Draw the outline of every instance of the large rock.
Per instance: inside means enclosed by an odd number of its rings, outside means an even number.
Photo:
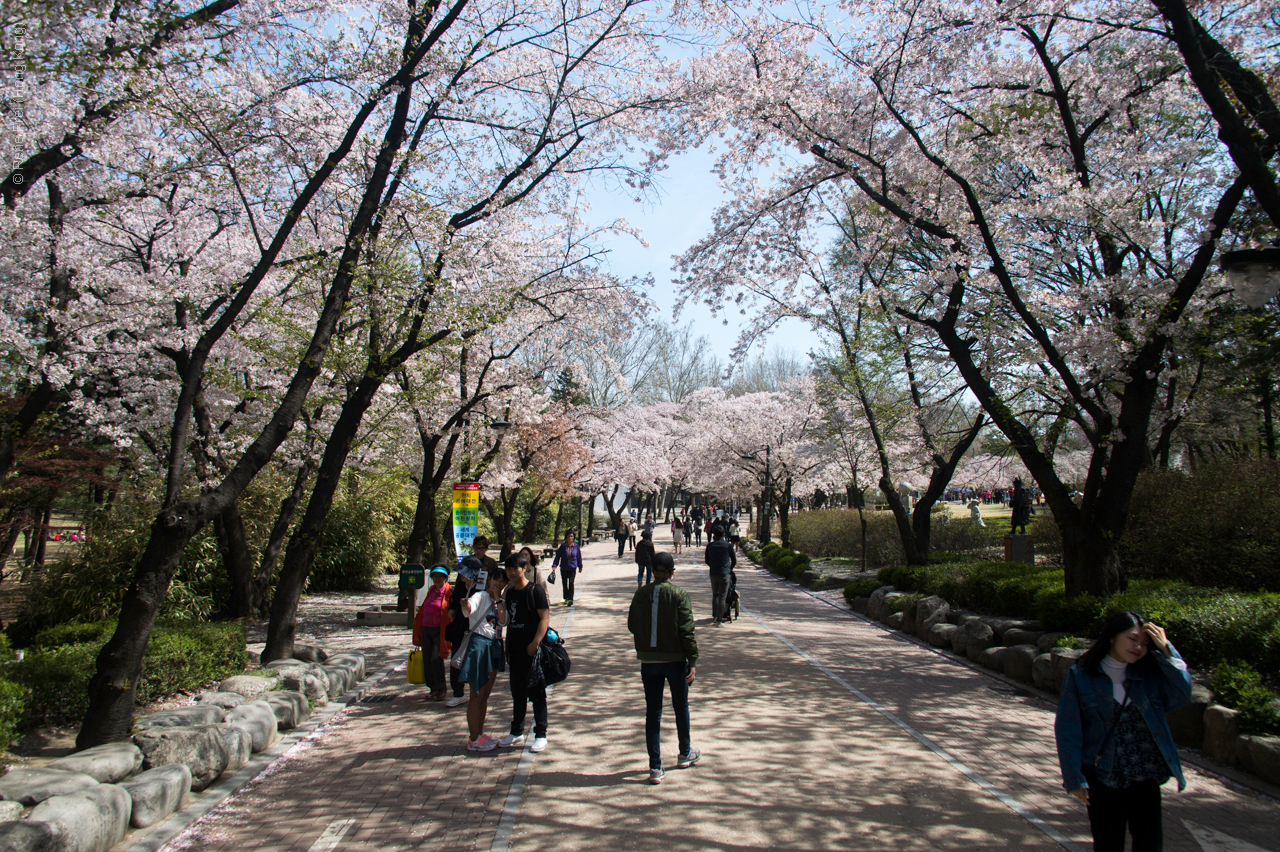
[[[14,801],[0,801],[0,823],[7,821],[19,819],[24,809],[24,805],[20,802]]]
[[[132,743],[124,742],[116,742],[93,747],[69,756],[55,760],[48,764],[48,768],[84,773],[103,783],[114,783],[134,774],[141,766],[143,758],[141,751]]]
[[[992,646],[983,650],[979,655],[977,662],[988,668],[1002,673],[1004,669],[1004,658],[1008,649],[1001,646]]]
[[[325,664],[324,669],[329,682],[329,699],[337,699],[354,687],[357,682],[354,669],[346,666],[333,666]]]
[[[1270,736],[1247,736],[1240,739],[1237,751],[1245,768],[1272,784],[1280,785],[1280,737]]]
[[[227,764],[224,771],[233,772],[244,766],[252,756],[252,733],[241,726],[234,724],[222,723],[215,726],[219,729],[227,756]]]
[[[1003,644],[1007,647],[1026,644],[1035,645],[1043,634],[1038,631],[1034,631],[1019,627],[1014,627],[1005,631],[1001,638]]]
[[[0,852],[61,852],[64,848],[64,837],[61,826],[44,822],[28,820],[0,821]]]
[[[1203,714],[1204,735],[1202,751],[1210,758],[1228,766],[1236,766],[1240,763],[1237,711],[1218,705],[1210,705]]]
[[[943,622],[945,623],[936,623],[929,628],[924,637],[932,646],[942,648],[951,646],[953,636],[961,629],[955,625]]]
[[[327,650],[317,645],[299,643],[295,643],[292,656],[294,659],[314,663],[323,663],[327,661],[330,655]]]
[[[1030,644],[1024,644],[1007,647],[1003,658],[1004,672],[1006,676],[1023,683],[1034,684],[1032,665],[1038,654],[1037,646]]]
[[[184,806],[191,790],[192,776],[188,767],[181,764],[171,764],[146,771],[119,785],[130,795],[132,803],[131,825],[136,828],[145,828],[161,821]]]
[[[304,722],[309,718],[310,710],[306,697],[300,693],[293,691],[281,690],[265,694],[264,698],[265,702],[270,705],[277,721],[278,730],[285,731],[296,727]]]
[[[1056,645],[1059,639],[1072,635],[1064,632],[1049,632],[1042,634],[1036,642],[1037,646],[1041,653],[1050,653]]]
[[[326,666],[342,666],[351,668],[354,673],[355,683],[362,681],[366,678],[366,660],[364,655],[359,653],[345,653],[330,656],[326,662]]]
[[[1061,690],[1061,685],[1070,670],[1086,652],[1080,649],[1060,648],[1055,648],[1050,654],[1053,664],[1053,691],[1057,692]]]
[[[280,682],[284,689],[299,692],[306,696],[312,706],[319,707],[327,705],[329,698],[329,683],[327,675],[322,679],[299,669],[282,669]]]
[[[195,699],[196,703],[214,705],[226,710],[245,704],[249,699],[237,693],[229,692],[207,691],[197,695]]]
[[[957,629],[951,636],[951,650],[958,655],[964,656],[967,654],[968,638],[965,628],[969,622],[956,625]]]
[[[990,625],[979,620],[967,623],[963,629],[965,636],[965,652],[971,661],[978,662],[982,654],[986,649],[998,645],[999,641]]]
[[[13,768],[0,779],[0,799],[19,802],[27,806],[35,805],[51,797],[69,794],[90,787],[96,786],[99,782],[88,774],[58,769],[42,768]]]
[[[991,617],[985,617],[982,619],[992,630],[997,640],[997,644],[1003,644],[1003,636],[1009,630],[1017,627],[1021,624],[1020,620],[1007,617],[993,616]]]
[[[956,625],[962,627],[970,621],[981,618],[976,614],[968,611],[952,609],[948,614],[947,618],[948,622]]]
[[[904,612],[900,611],[889,614],[884,621],[887,626],[895,630],[901,630],[904,628],[905,618]]]
[[[277,716],[270,703],[259,700],[234,708],[227,712],[226,723],[241,727],[249,733],[251,738],[251,747],[254,752],[261,752],[273,745],[279,737]]]
[[[917,635],[916,610],[915,606],[909,606],[899,612],[903,616],[901,630],[912,635]]]
[[[274,671],[282,677],[287,672],[295,672],[300,671],[322,680],[324,679],[324,668],[321,664],[306,662],[294,659],[274,660],[267,664],[267,669]]]
[[[277,689],[279,685],[278,675],[273,674],[269,676],[239,675],[227,678],[219,685],[219,691],[239,694],[251,701],[262,697],[265,693]]]
[[[889,612],[886,600],[887,596],[895,591],[893,586],[883,586],[873,592],[869,600],[866,614],[870,618],[880,621],[889,614]]]
[[[228,757],[219,726],[212,724],[173,728],[148,728],[134,734],[134,741],[144,753],[144,768],[148,769],[178,763],[187,766],[192,775],[192,789],[198,791],[203,790],[215,781],[227,767]]]
[[[1176,744],[1186,747],[1198,748],[1202,746],[1204,735],[1204,712],[1212,702],[1212,695],[1209,689],[1199,684],[1193,684],[1191,698],[1188,704],[1165,716]]]
[[[851,609],[855,612],[863,615],[867,615],[869,606],[870,598],[867,596],[855,596],[850,603]]]
[[[937,595],[932,595],[919,600],[916,605],[916,618],[917,632],[922,636],[926,636],[930,628],[939,623],[945,623],[950,611],[950,606],[947,601]]]
[[[135,721],[135,728],[142,729],[156,727],[178,727],[213,724],[223,721],[226,712],[223,708],[212,704],[202,704],[158,712],[140,718]]]
[[[56,825],[63,837],[62,849],[66,852],[107,852],[124,838],[131,816],[132,801],[126,790],[115,784],[100,784],[75,793],[50,798],[36,806],[29,815],[29,819]]]
[[[1054,677],[1054,668],[1052,656],[1048,653],[1041,653],[1034,658],[1032,665],[1032,681],[1035,686],[1045,691],[1057,691],[1058,687]]]

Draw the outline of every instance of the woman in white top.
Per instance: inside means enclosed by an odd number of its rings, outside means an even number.
[[[476,592],[461,603],[462,612],[468,617],[469,636],[461,663],[460,678],[471,685],[470,695],[467,708],[467,720],[469,732],[468,750],[481,752],[493,750],[498,742],[483,733],[488,701],[498,673],[505,670],[504,652],[498,632],[506,622],[506,609],[501,602],[502,593],[507,583],[504,572],[496,572],[489,576],[487,590]]]

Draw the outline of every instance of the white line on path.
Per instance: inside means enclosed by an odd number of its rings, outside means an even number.
[[[356,822],[353,818],[341,820],[336,820],[332,822],[309,848],[308,852],[331,852],[335,849],[351,826]]]
[[[1196,841],[1205,852],[1269,852],[1261,847],[1235,838],[1222,832],[1211,829],[1189,820],[1184,819],[1183,823]]]
[[[1016,799],[1001,790],[967,766],[943,747],[911,726],[835,673],[775,630],[756,614],[744,607],[740,610],[747,614],[763,628],[838,684],[928,748],[958,771],[1070,852],[1084,852],[1083,848],[1075,844]]]

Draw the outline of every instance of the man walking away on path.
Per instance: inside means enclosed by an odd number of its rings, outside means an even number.
[[[564,541],[557,551],[553,561],[552,568],[553,574],[556,567],[560,567],[563,601],[564,605],[572,606],[574,602],[574,586],[576,574],[583,567],[581,551],[575,541],[575,533],[569,531],[565,536]]]
[[[671,554],[656,553],[653,562],[654,582],[639,588],[635,594],[629,610],[628,629],[633,634],[637,656],[641,662],[641,675],[646,705],[645,729],[651,784],[659,784],[664,776],[660,751],[660,727],[665,683],[670,686],[679,744],[678,768],[688,768],[700,760],[700,751],[691,747],[688,689],[695,679],[698,654],[692,610],[688,593],[670,582],[675,569]]]
[[[547,745],[548,710],[545,684],[530,691],[529,682],[534,656],[549,626],[550,614],[545,592],[526,577],[527,558],[521,554],[514,554],[506,560],[506,571],[509,585],[505,597],[507,616],[507,630],[506,639],[510,688],[513,704],[513,713],[510,733],[498,741],[501,748],[521,745],[525,742],[524,725],[528,702],[532,700],[534,715],[534,739],[529,751],[536,753],[543,751]]]
[[[712,588],[713,627],[718,627],[726,620],[727,612],[726,602],[730,580],[730,574],[736,566],[736,556],[734,546],[725,540],[724,527],[717,525],[713,528],[712,541],[705,550],[704,562],[708,565]]]
[[[638,568],[637,582],[639,586],[653,582],[652,561],[655,554],[655,550],[652,540],[652,533],[646,529],[641,535],[641,541],[635,546],[634,558]]]

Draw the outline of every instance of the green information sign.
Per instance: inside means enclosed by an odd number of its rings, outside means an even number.
[[[426,577],[426,570],[422,565],[412,564],[401,566],[399,577],[399,585],[402,587],[412,587],[416,589],[421,589],[425,585]]]

